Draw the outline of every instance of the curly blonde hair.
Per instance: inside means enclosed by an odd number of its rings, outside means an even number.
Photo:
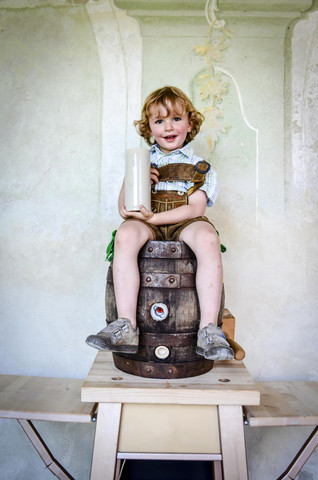
[[[171,86],[165,86],[151,93],[146,99],[143,106],[141,114],[141,119],[133,122],[138,132],[145,140],[149,146],[152,146],[155,142],[151,140],[152,135],[149,124],[149,116],[150,108],[154,105],[162,105],[166,108],[169,116],[171,110],[170,105],[172,106],[173,111],[179,112],[180,108],[184,109],[192,126],[191,131],[187,133],[187,136],[184,145],[192,141],[199,131],[205,117],[198,111],[196,109],[190,100],[179,88]]]

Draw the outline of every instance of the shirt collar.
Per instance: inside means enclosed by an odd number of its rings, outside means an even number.
[[[174,155],[177,154],[181,153],[189,157],[190,157],[192,153],[192,149],[188,144],[179,149],[177,149],[166,154],[160,150],[160,148],[158,144],[156,143],[150,148],[150,152],[152,153],[156,153],[162,156]]]

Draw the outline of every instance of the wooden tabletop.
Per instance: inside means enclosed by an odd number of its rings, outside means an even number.
[[[244,362],[234,361],[214,362],[214,368],[208,373],[195,377],[180,379],[152,379],[135,376],[123,372],[114,367],[111,353],[99,351],[82,389],[82,401],[104,403],[148,403],[155,404],[230,405],[259,405],[260,396],[255,384],[245,367]]]
[[[245,413],[251,426],[274,426],[297,425],[318,425],[318,382],[310,381],[291,381],[287,382],[260,382],[256,384],[257,388],[261,393],[261,404],[258,406],[249,406],[245,407]]]
[[[0,375],[0,417],[7,418],[35,420],[59,421],[66,422],[89,423],[95,410],[95,403],[81,403],[81,387],[83,383],[83,379],[71,379],[47,377],[42,377],[11,375]]]

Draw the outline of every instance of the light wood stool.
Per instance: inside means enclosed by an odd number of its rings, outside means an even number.
[[[224,480],[248,480],[247,470],[242,405],[258,405],[260,398],[259,393],[243,362],[235,361],[215,362],[212,370],[204,375],[183,379],[148,379],[127,374],[114,367],[111,354],[99,351],[82,389],[82,401],[99,403],[90,480],[110,480],[114,478],[117,460],[125,458],[180,459],[215,460],[222,463]],[[202,427],[202,420],[195,420],[206,416],[208,424]],[[199,445],[201,435],[205,446]],[[186,425],[188,418],[191,426]],[[144,422],[139,421],[144,416]],[[203,440],[205,434],[207,440]]]

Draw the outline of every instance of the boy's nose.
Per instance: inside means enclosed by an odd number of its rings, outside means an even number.
[[[172,121],[168,119],[166,119],[165,125],[165,129],[167,130],[171,130],[172,128]]]

